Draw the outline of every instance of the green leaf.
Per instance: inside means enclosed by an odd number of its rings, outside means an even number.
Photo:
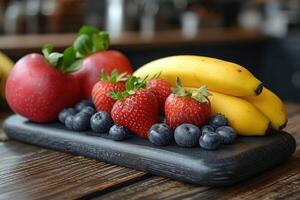
[[[208,96],[212,96],[212,94],[208,92],[208,88],[207,85],[203,85],[199,87],[201,88],[198,89],[199,93],[200,93],[205,96],[207,97]]]
[[[129,93],[127,91],[121,92],[117,91],[113,91],[113,92],[108,93],[108,96],[116,100],[122,100],[129,96]]]
[[[85,25],[81,27],[79,31],[80,36],[81,35],[85,34],[86,35],[91,35],[99,33],[99,29],[96,29],[98,28],[91,26]]]
[[[191,97],[192,95],[192,93],[182,86],[181,81],[179,77],[177,77],[176,80],[176,87],[171,88],[171,91],[177,95],[177,96],[182,97]]]
[[[63,63],[64,67],[68,67],[68,66],[72,65],[72,64],[76,59],[76,52],[74,48],[72,47],[68,47],[70,48],[65,49],[63,53]]]
[[[149,80],[151,80],[159,78],[162,72],[161,71],[159,72],[154,74]]]
[[[42,48],[42,52],[45,57],[47,58],[50,54],[51,53],[53,52],[53,45],[49,44],[45,44]]]
[[[73,44],[74,49],[78,52],[81,54],[79,55],[85,55],[83,56],[93,53],[93,43],[91,37],[90,37],[87,35],[79,35],[81,36],[77,37]]]
[[[64,69],[63,73],[70,73],[76,71],[80,69],[82,65],[82,60],[77,60],[74,62],[69,66]]]
[[[121,74],[118,73],[117,70],[114,69],[111,73],[110,77],[105,70],[102,70],[99,80],[108,82],[115,83],[122,81],[126,81],[127,79],[127,74],[126,72]]]
[[[90,37],[92,37],[93,45],[93,50],[94,52],[103,51],[107,49],[108,49],[110,41],[109,36],[107,32],[100,32],[96,34],[94,34]]]
[[[101,39],[103,50],[107,50],[109,48],[110,42],[109,34],[106,32],[103,31],[99,33],[99,35],[101,38]]]
[[[58,68],[60,61],[61,59],[62,61],[63,54],[55,52],[51,53],[46,58],[50,64],[56,67],[57,68]]]
[[[208,92],[207,85],[203,85],[201,86],[197,89],[191,91],[192,93],[192,98],[198,101],[199,102],[203,103],[207,103],[208,102],[208,98],[207,97],[212,95],[212,94]]]

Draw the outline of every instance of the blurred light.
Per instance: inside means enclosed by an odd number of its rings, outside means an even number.
[[[195,37],[198,31],[198,29],[200,21],[199,17],[196,13],[192,12],[186,12],[182,14],[181,19],[181,31],[185,38],[191,38]]]
[[[124,24],[123,17],[124,12],[123,7],[124,1],[122,0],[108,0],[106,1],[107,5],[107,10],[106,25],[106,29],[110,34],[111,37],[116,37],[120,36],[120,35],[123,30],[123,22]]]

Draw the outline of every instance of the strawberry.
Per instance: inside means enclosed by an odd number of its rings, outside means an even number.
[[[137,135],[141,137],[146,138],[149,130],[153,124],[157,123],[158,119],[158,104],[155,95],[151,92],[145,89],[146,85],[144,82],[140,82],[138,78],[132,76],[128,80],[126,84],[126,91],[122,92],[114,92],[110,93],[111,97],[117,100],[113,107],[111,111],[111,116],[115,123],[121,125],[125,127]]]
[[[103,70],[100,77],[100,81],[95,84],[92,90],[92,98],[96,108],[99,111],[104,111],[110,113],[113,106],[116,101],[116,100],[109,97],[108,95],[110,92],[117,91],[124,91],[125,89],[126,73],[118,74],[116,70],[113,70],[110,77],[104,70]]]
[[[172,94],[170,94],[165,103],[165,112],[167,125],[174,130],[178,126],[184,123],[188,123],[193,124],[197,126],[201,126],[207,123],[210,115],[211,109],[210,103],[207,96],[211,95],[207,91],[207,86],[205,85],[201,86],[198,90],[192,90],[188,91],[182,86],[179,78],[177,78],[177,87],[172,88]]]
[[[160,113],[164,113],[164,110],[165,102],[167,98],[171,93],[171,85],[166,81],[160,78],[154,78],[156,79],[149,80],[147,83],[147,89],[153,93],[157,98],[159,106],[159,109]]]

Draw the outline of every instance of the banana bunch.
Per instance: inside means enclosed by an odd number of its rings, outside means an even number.
[[[147,77],[152,77],[156,74],[160,73],[160,77],[168,81],[171,85],[175,86],[177,76],[182,80],[182,85],[190,89],[196,88],[203,84],[207,84],[212,96],[209,97],[213,114],[218,113],[225,115],[229,121],[229,125],[233,127],[240,135],[253,136],[264,135],[267,131],[269,127],[278,130],[282,129],[287,123],[287,116],[284,104],[275,94],[263,86],[261,82],[252,75],[248,70],[241,66],[233,63],[213,58],[199,56],[181,55],[179,56],[173,56],[155,60],[143,66],[133,73],[135,76],[143,78]]]
[[[11,69],[12,69],[13,65],[14,64],[12,60],[7,57],[6,55],[1,52],[0,53],[0,103],[3,104],[3,102],[5,99],[5,86],[6,80]]]

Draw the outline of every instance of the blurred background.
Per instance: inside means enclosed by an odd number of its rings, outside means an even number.
[[[84,24],[93,25],[109,32],[111,37],[111,48],[120,50],[128,56],[135,68],[153,59],[174,54],[191,54],[215,57],[238,63],[247,68],[286,101],[300,102],[300,0],[0,0],[0,50],[15,60],[30,52],[39,52],[42,45],[46,43],[53,43],[59,51],[70,45],[80,27]]]

